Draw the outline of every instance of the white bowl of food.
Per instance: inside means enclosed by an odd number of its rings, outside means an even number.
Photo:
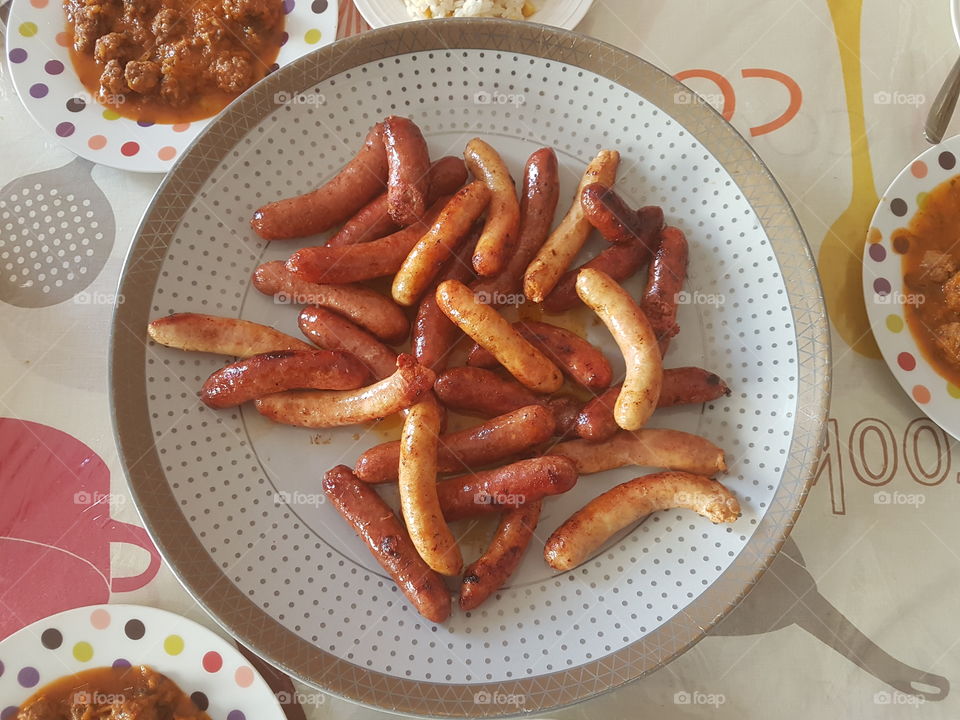
[[[368,24],[374,28],[415,20],[450,17],[496,18],[516,20],[525,20],[567,29],[575,29],[592,5],[593,0],[355,0],[355,5]]]

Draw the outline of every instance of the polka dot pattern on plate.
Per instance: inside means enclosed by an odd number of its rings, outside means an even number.
[[[29,688],[35,687],[39,681],[39,674],[36,668],[30,666],[22,667],[17,674],[17,681],[22,687]]]
[[[50,629],[44,630],[41,635],[41,644],[48,649],[56,649],[60,647],[63,641],[63,637],[59,630],[51,627]]]
[[[953,137],[928,150],[904,168],[887,190],[872,219],[865,243],[862,275],[865,304],[875,338],[885,361],[902,388],[924,413],[955,437],[960,437],[958,405],[960,394],[949,380],[939,375],[917,343],[908,308],[927,301],[922,294],[908,286],[903,277],[903,261],[916,241],[909,227],[912,217],[924,211],[935,187],[957,178],[957,154],[960,149],[960,138]]]
[[[164,639],[163,644],[164,650],[170,655],[178,655],[184,650],[184,641],[182,637],[178,635],[169,635]]]
[[[906,371],[913,371],[916,367],[916,360],[912,354],[908,352],[901,352],[898,356],[897,361],[899,366]]]
[[[210,651],[204,655],[202,662],[203,669],[211,673],[218,672],[222,667],[223,661],[220,655],[214,651]]]
[[[269,718],[282,717],[282,710],[270,687],[253,670],[234,645],[206,628],[166,611],[129,605],[100,605],[69,610],[40,621],[0,641],[0,695],[5,701],[0,717],[11,720],[22,703],[53,681],[63,676],[103,666],[124,670],[140,664],[147,665],[176,681],[198,708],[216,718],[236,717]],[[162,648],[162,640],[179,639],[181,650],[174,657]],[[214,656],[221,671],[197,672],[201,665]]]
[[[138,619],[130,619],[124,626],[124,632],[127,637],[133,640],[140,640],[145,635],[145,628],[143,623]]]
[[[74,658],[82,662],[88,662],[93,658],[94,652],[92,645],[84,640],[75,644],[72,651]]]

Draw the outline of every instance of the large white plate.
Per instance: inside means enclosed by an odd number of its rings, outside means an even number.
[[[127,262],[113,336],[112,384],[119,441],[140,510],[160,549],[188,587],[226,627],[263,656],[309,682],[365,703],[407,712],[480,716],[530,711],[571,703],[650,672],[690,646],[742,597],[776,553],[801,505],[818,455],[829,386],[828,337],[819,287],[807,246],[786,200],[754,153],[723,120],[667,75],[629,54],[581,36],[524,23],[461,21],[438,20],[366,33],[304,59],[277,74],[225,113],[174,170],[148,212]],[[383,433],[363,427],[317,433],[269,424],[250,409],[214,413],[197,401],[196,390],[223,359],[148,345],[144,326],[153,317],[186,310],[244,317],[296,333],[297,310],[251,291],[248,278],[258,262],[285,256],[305,242],[260,242],[248,228],[252,210],[269,200],[305,191],[331,175],[355,152],[371,122],[391,113],[407,113],[422,126],[434,156],[461,152],[466,140],[479,134],[501,151],[516,178],[530,150],[551,144],[560,158],[565,206],[588,159],[605,146],[624,156],[617,186],[634,205],[658,203],[691,240],[689,293],[680,313],[681,333],[667,357],[667,365],[701,365],[728,379],[734,394],[703,409],[691,406],[657,413],[657,424],[699,433],[727,449],[731,472],[723,478],[739,497],[745,514],[735,525],[720,527],[685,512],[664,512],[617,538],[598,556],[573,572],[556,574],[542,562],[542,540],[574,510],[600,491],[642,473],[637,467],[584,478],[572,492],[547,502],[537,539],[509,586],[477,611],[435,626],[416,615],[346,525],[321,498],[321,473],[383,439]],[[584,316],[579,324],[616,359],[611,339]],[[281,106],[272,101],[278,93],[299,98]]]
[[[167,172],[183,151],[211,122],[210,118],[177,124],[144,124],[118,115],[95,101],[74,72],[67,46],[66,21],[60,0],[13,0],[7,25],[6,47],[8,66],[14,86],[23,104],[38,125],[71,151],[94,162],[121,169],[144,172]],[[286,38],[275,63],[282,66],[335,40],[338,21],[338,0],[284,0]]]
[[[264,680],[236,648],[218,635],[190,620],[169,612],[149,607],[132,605],[93,605],[65,611],[31,624],[0,642],[0,716],[5,720],[15,717],[16,708],[42,687],[63,676],[98,667],[111,666],[147,665],[171,679],[215,720],[283,720],[284,714],[277,698]]]
[[[593,0],[534,0],[534,4],[539,8],[527,21],[573,30],[578,25],[592,5]],[[403,0],[354,0],[354,4],[367,23],[373,28],[379,28],[412,20],[407,11]]]

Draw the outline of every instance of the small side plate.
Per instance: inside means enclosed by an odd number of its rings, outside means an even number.
[[[533,4],[539,8],[527,21],[571,30],[576,27],[593,4],[593,0],[533,0]],[[354,0],[354,4],[367,23],[374,28],[412,21],[406,10],[404,0]]]
[[[897,381],[923,412],[952,436],[960,438],[960,389],[938,374],[927,360],[907,324],[905,305],[910,297],[904,286],[901,255],[892,248],[891,235],[897,228],[905,227],[918,208],[918,197],[959,173],[960,136],[954,136],[927,150],[904,168],[886,190],[872,219],[864,250],[862,271],[864,300],[872,329],[883,357]]]
[[[170,678],[215,720],[284,720],[284,714],[279,702],[266,682],[233,645],[203,626],[171,612],[143,606],[118,604],[88,606],[62,612],[31,624],[0,642],[0,719],[10,720],[16,715],[17,707],[43,686],[63,676],[97,667],[112,666],[147,665]]]
[[[75,73],[69,56],[65,17],[61,2],[48,0],[14,0],[8,17],[6,44],[9,72],[19,97],[34,120],[55,139],[74,153],[97,163],[121,169],[143,172],[167,172],[182,152],[213,118],[178,124],[149,124],[122,117],[96,102]],[[280,50],[276,64],[280,67],[335,40],[338,21],[338,0],[284,0],[286,40]]]

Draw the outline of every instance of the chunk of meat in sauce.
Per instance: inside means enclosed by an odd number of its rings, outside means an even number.
[[[960,271],[952,275],[943,285],[942,289],[946,307],[956,313],[960,313]]]
[[[127,33],[111,32],[100,37],[96,40],[94,52],[94,56],[99,62],[106,63],[111,60],[117,60],[123,62],[137,54],[136,48]]]
[[[104,95],[113,96],[114,101],[130,92],[130,89],[126,81],[124,71],[124,66],[117,60],[111,60],[107,62],[100,79],[101,91]]]
[[[68,0],[65,7],[68,20],[74,27],[74,47],[77,52],[88,53],[93,52],[97,39],[110,29],[116,18],[122,14],[122,8],[118,0]]]
[[[222,6],[226,17],[245,26],[258,26],[265,31],[274,28],[281,16],[273,5],[262,0],[223,0]]]
[[[177,12],[171,8],[162,8],[156,14],[151,24],[151,30],[155,36],[158,44],[163,44],[173,39],[177,28],[178,16]]]
[[[934,333],[936,341],[946,357],[953,364],[960,365],[960,322],[951,322],[940,326]]]
[[[212,68],[212,74],[218,86],[226,92],[240,92],[253,82],[254,69],[248,57],[235,53],[226,52],[219,54]]]
[[[156,62],[150,61],[141,61],[137,60],[128,62],[125,68],[124,74],[125,80],[131,90],[143,94],[152,92],[159,84],[161,80],[161,71],[160,67]]]
[[[130,668],[96,668],[60,678],[41,689],[21,706],[13,720],[171,720],[209,720],[209,715],[197,709],[193,702],[173,681],[145,666]]]
[[[920,267],[923,272],[923,279],[940,283],[944,282],[957,271],[957,264],[949,254],[932,250],[928,250],[924,254],[920,262]]]
[[[16,720],[57,720],[63,716],[59,712],[59,705],[45,696],[41,696],[35,700],[26,704],[21,708],[16,716]]]
[[[192,99],[203,79],[202,49],[191,40],[182,40],[166,45],[162,54],[161,67],[162,78],[161,83],[161,95],[167,103],[173,106],[185,104]]]

